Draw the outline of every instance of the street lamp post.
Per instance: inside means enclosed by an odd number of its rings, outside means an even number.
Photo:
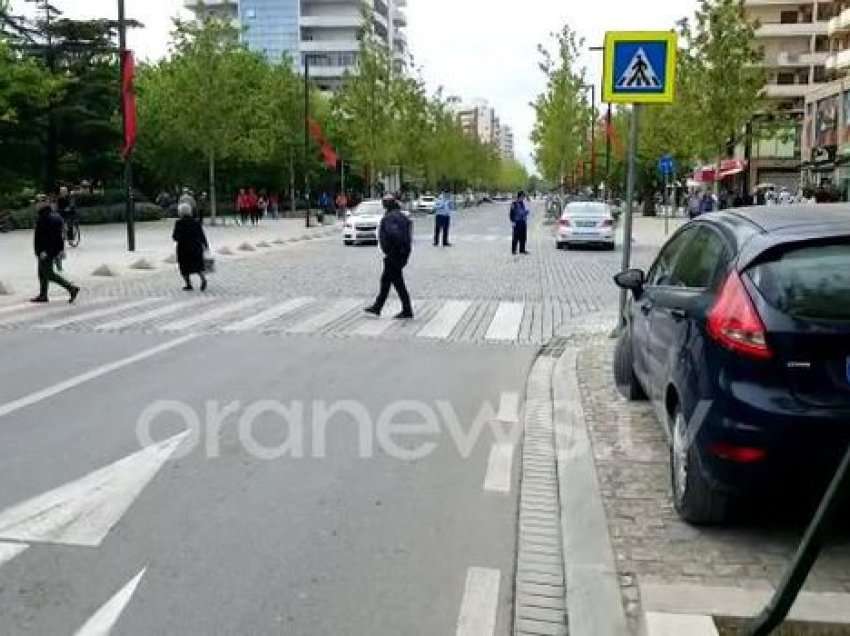
[[[128,251],[134,252],[136,248],[135,229],[135,215],[133,193],[132,149],[127,148],[124,159],[125,167],[124,175],[125,185],[124,183],[126,206],[125,213]],[[127,118],[126,105],[124,97],[124,90],[123,86],[126,60],[127,56],[125,0],[118,0],[119,61],[119,70],[122,89],[121,94],[121,107],[123,127],[126,134]]]
[[[305,214],[305,225],[307,228],[311,227],[310,208],[309,158],[310,135],[309,130],[310,108],[310,90],[309,86],[310,78],[310,60],[309,55],[304,55],[304,93],[305,95],[304,108],[305,117],[304,122],[304,178],[306,207]]]
[[[590,89],[591,95],[591,150],[590,154],[591,166],[591,184],[594,197],[596,193],[596,166],[595,143],[596,111],[595,113],[596,91],[595,84],[588,84],[581,87],[584,89]]]
[[[612,148],[611,132],[612,120],[612,104],[608,102],[606,116],[606,129],[605,133],[606,139],[605,181],[606,189],[606,197],[610,200],[610,194],[612,190],[611,185],[611,170]],[[593,46],[588,49],[592,52],[601,52],[604,56],[605,46]]]

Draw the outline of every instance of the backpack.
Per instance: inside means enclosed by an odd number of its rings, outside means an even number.
[[[407,227],[408,220],[401,213],[391,213],[386,216],[382,223],[382,237],[384,245],[387,251],[396,254],[401,254],[408,253],[410,248]]]
[[[518,218],[518,203],[515,201],[511,204],[509,216],[511,223],[516,223]]]

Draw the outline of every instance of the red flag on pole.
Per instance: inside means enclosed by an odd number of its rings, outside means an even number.
[[[123,52],[121,56],[122,74],[122,95],[124,130],[124,144],[122,150],[122,154],[125,159],[132,153],[136,143],[137,133],[137,124],[136,103],[134,87],[135,65],[133,52],[128,50]]]
[[[333,147],[326,139],[319,123],[311,117],[308,121],[309,132],[314,141],[320,146],[324,164],[330,169],[335,170],[339,160],[338,155]]]

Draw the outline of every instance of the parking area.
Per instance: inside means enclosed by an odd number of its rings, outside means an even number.
[[[706,607],[714,602],[704,597],[736,599],[749,594],[752,599],[766,598],[780,579],[796,548],[806,524],[805,510],[789,501],[762,502],[727,527],[697,528],[681,521],[674,510],[670,492],[669,461],[665,435],[649,403],[629,403],[617,393],[612,376],[613,341],[601,339],[586,343],[579,355],[578,366],[582,404],[590,432],[593,452],[626,610],[635,629],[643,613],[661,601],[667,611],[677,611],[673,597],[702,596]],[[850,568],[850,524],[845,523],[833,536],[804,588],[818,598],[850,607]]]

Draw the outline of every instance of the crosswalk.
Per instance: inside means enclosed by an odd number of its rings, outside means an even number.
[[[537,300],[439,299],[417,300],[414,321],[396,321],[391,318],[402,309],[397,300],[389,301],[380,319],[363,313],[370,299],[353,297],[337,298],[297,297],[293,298],[245,297],[225,297],[209,295],[192,298],[162,297],[131,298],[123,297],[96,297],[73,306],[63,303],[40,306],[21,303],[0,306],[0,331],[27,329],[42,332],[65,331],[84,333],[149,333],[199,335],[208,334],[255,334],[401,340],[425,342],[464,342],[499,345],[523,344],[534,345],[548,342],[562,327],[586,323],[593,314],[587,307],[556,299]],[[606,321],[594,322],[601,329],[610,328]]]

